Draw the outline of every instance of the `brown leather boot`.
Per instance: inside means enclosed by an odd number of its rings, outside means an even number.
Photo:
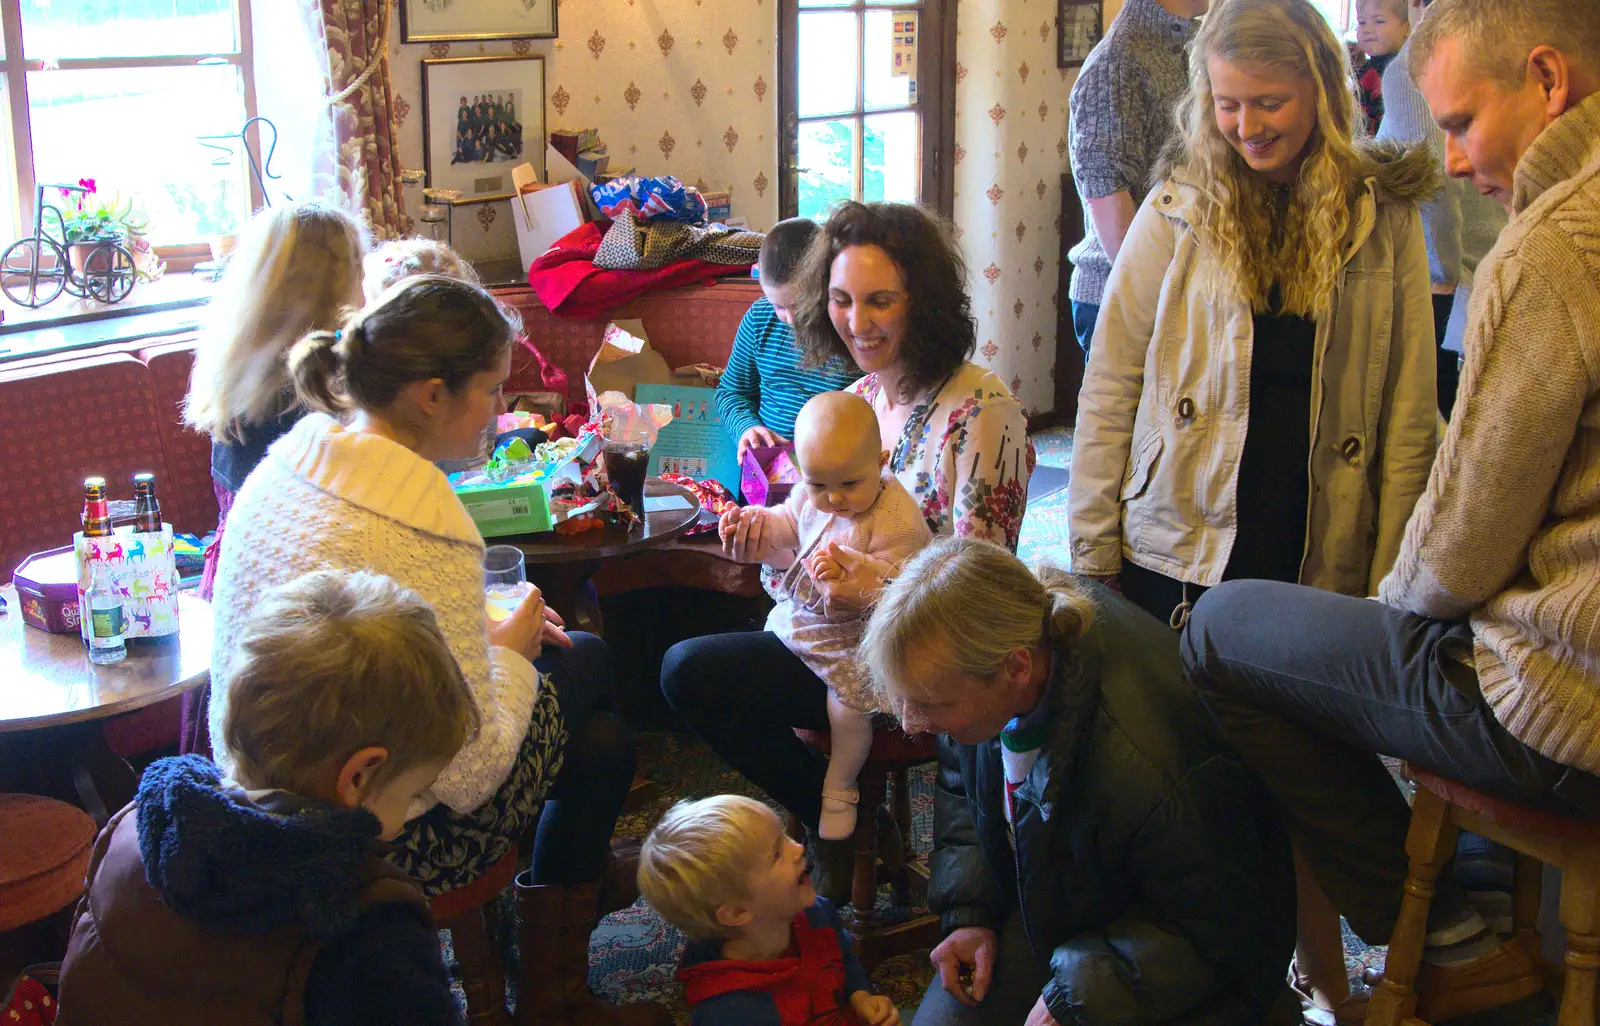
[[[597,920],[598,885],[594,883],[567,887],[528,885],[525,873],[515,880],[522,971],[517,991],[516,1026],[672,1026],[671,1016],[659,1002],[619,1005],[599,1000],[588,986],[588,951],[590,934]]]
[[[598,917],[603,918],[611,913],[630,906],[636,902],[640,894],[637,881],[637,872],[642,843],[637,837],[621,837],[611,841],[599,884],[598,903]]]

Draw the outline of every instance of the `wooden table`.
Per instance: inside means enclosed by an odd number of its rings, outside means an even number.
[[[0,587],[8,611],[0,615],[0,788],[46,794],[78,802],[101,823],[131,795],[132,772],[106,748],[99,721],[165,701],[207,682],[211,655],[212,617],[210,605],[187,591],[179,596],[179,633],[166,639],[131,639],[125,660],[100,666],[89,661],[85,644],[78,635],[48,633],[24,624],[13,586]]]
[[[701,508],[695,494],[687,488],[650,477],[645,482],[645,498],[677,496],[688,502],[690,508],[647,513],[629,528],[609,522],[603,527],[568,536],[550,532],[491,539],[491,543],[515,545],[525,553],[528,579],[541,589],[547,603],[570,625],[603,636],[604,626],[597,606],[588,597],[588,584],[603,562],[624,558],[658,547],[682,536],[701,519]]]

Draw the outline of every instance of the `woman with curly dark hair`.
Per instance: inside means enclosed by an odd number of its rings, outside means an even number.
[[[976,341],[964,263],[945,223],[914,205],[851,202],[838,206],[817,236],[796,278],[796,337],[808,364],[819,365],[834,356],[849,357],[866,375],[849,389],[869,401],[876,415],[889,470],[915,499],[933,535],[987,539],[1015,550],[1034,458],[1021,405],[994,373],[970,362]],[[848,901],[852,842],[817,837],[827,761],[794,736],[793,729],[828,730],[827,687],[778,637],[766,631],[692,638],[671,648],[663,662],[662,687],[668,703],[727,761],[805,823],[818,859],[817,890],[837,903]],[[829,610],[863,610],[899,568],[834,542],[812,556],[815,579]],[[736,560],[763,551],[760,519],[743,521],[726,545]]]

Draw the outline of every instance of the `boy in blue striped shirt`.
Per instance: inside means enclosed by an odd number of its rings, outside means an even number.
[[[757,270],[764,297],[757,300],[743,318],[714,398],[717,412],[736,445],[740,462],[749,447],[784,445],[792,439],[795,419],[801,407],[817,393],[844,389],[862,375],[858,368],[835,358],[822,368],[813,370],[800,367],[801,355],[794,340],[792,307],[799,299],[795,273],[819,227],[810,219],[796,218],[777,223],[763,240]]]

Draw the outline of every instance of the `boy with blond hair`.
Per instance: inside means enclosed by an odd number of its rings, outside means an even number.
[[[804,846],[786,836],[777,815],[768,806],[744,796],[724,795],[675,804],[658,823],[643,845],[638,872],[640,892],[663,917],[689,938],[678,976],[684,985],[693,1026],[799,1026],[816,1023],[861,1023],[867,1026],[899,1026],[899,1013],[889,998],[872,995],[866,972],[854,954],[852,941],[831,904],[812,886]]]
[[[1407,0],[1357,0],[1357,47],[1365,56],[1365,60],[1356,59],[1355,77],[1360,101],[1366,120],[1366,133],[1369,137],[1377,132],[1384,116],[1383,87],[1384,73],[1406,42],[1410,31]]]
[[[60,980],[60,1022],[66,1026],[95,1023],[226,1026],[279,1023],[454,1025],[458,1016],[428,906],[417,884],[382,859],[383,842],[401,833],[407,808],[478,728],[480,713],[426,601],[388,578],[365,572],[317,571],[269,591],[243,628],[221,738],[236,772],[225,781],[213,764],[194,755],[160,760],[146,770],[135,801],[111,819],[96,842]]]

